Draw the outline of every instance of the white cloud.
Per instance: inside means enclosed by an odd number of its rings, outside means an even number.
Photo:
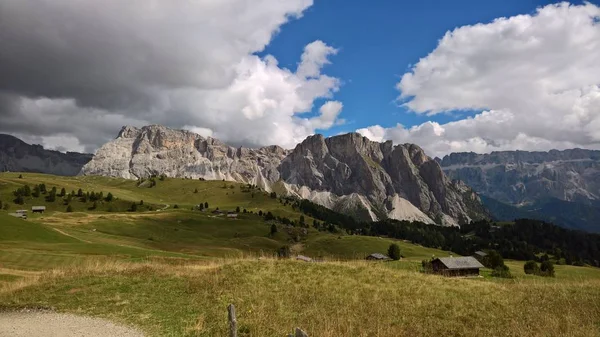
[[[474,117],[443,124],[429,122],[408,129],[400,125],[387,129],[375,126],[359,130],[362,134],[377,139],[391,139],[397,142],[413,142],[422,146],[432,155],[442,155],[452,151],[490,152],[496,150],[544,150],[577,147],[600,148],[600,38],[599,7],[589,3],[578,6],[562,3],[541,8],[534,14],[495,19],[492,23],[460,27],[445,34],[435,49],[415,65],[410,72],[404,74],[397,86],[401,93],[399,99],[414,113],[431,115],[454,110],[485,110]]]
[[[310,111],[316,98],[330,99],[340,86],[340,80],[320,72],[338,50],[318,40],[307,45],[300,59],[297,71],[281,68],[273,56],[261,58],[253,54],[263,50],[284,23],[291,18],[300,17],[305,9],[312,5],[312,0],[153,1],[150,5],[144,0],[118,1],[21,0],[0,2],[1,41],[0,56],[0,132],[47,137],[75,137],[79,142],[65,141],[65,147],[80,149],[82,145],[89,151],[116,135],[122,125],[162,124],[173,127],[185,127],[233,144],[254,146],[276,144],[291,147],[319,128],[327,128],[339,122],[340,104],[326,103],[318,117],[304,118],[299,114]],[[52,138],[53,143],[61,138]]]

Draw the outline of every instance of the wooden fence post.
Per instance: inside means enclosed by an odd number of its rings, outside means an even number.
[[[228,318],[229,322],[230,332],[229,336],[232,337],[237,337],[237,323],[235,311],[235,308],[233,304],[228,305]]]
[[[308,337],[308,334],[304,332],[304,331],[299,328],[296,328],[295,333],[295,337]]]

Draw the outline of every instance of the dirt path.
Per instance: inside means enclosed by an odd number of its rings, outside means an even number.
[[[65,232],[55,227],[53,227],[51,228],[63,235],[68,236],[77,240],[87,243],[93,243],[90,241],[81,239]]]
[[[8,312],[4,313],[0,313],[0,337],[87,337],[102,337],[106,336],[123,337],[144,337],[142,333],[132,328],[117,325],[107,320],[95,318],[48,312]]]

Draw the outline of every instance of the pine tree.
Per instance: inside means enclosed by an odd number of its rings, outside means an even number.
[[[208,209],[209,207],[209,206],[208,202],[205,202],[204,204],[204,208]]]
[[[113,199],[114,198],[111,192],[109,192],[106,197],[105,199],[107,202],[111,202]]]
[[[78,197],[82,197],[83,196],[83,192],[82,189],[78,189],[77,195]]]
[[[240,206],[236,207],[236,213],[240,213],[240,207],[238,207]]]
[[[67,212],[73,212],[73,209],[71,205],[68,205],[66,211]]]
[[[137,210],[137,203],[133,202],[135,203],[132,203],[130,210],[132,212],[136,212]]]
[[[270,230],[270,232],[271,236],[275,235],[278,231],[278,229],[276,225],[274,224],[272,224]]]
[[[140,200],[139,204],[140,206],[144,205],[144,201],[142,200]]]
[[[62,188],[59,196],[64,197],[66,195],[66,191],[65,188]]]
[[[0,201],[0,210],[4,209],[3,208],[3,203],[1,199]]]

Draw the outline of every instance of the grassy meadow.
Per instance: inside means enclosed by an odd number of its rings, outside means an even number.
[[[522,261],[506,261],[515,279],[490,278],[491,270],[483,270],[481,278],[447,278],[419,273],[420,261],[435,256],[447,256],[453,253],[385,238],[335,234],[277,224],[277,233],[271,234],[271,224],[255,213],[262,211],[298,220],[301,214],[261,191],[248,191],[241,184],[184,179],[165,179],[151,188],[137,185],[135,181],[97,177],[63,177],[26,173],[1,173],[0,178],[0,200],[10,205],[9,210],[0,210],[0,311],[27,308],[47,308],[63,312],[103,317],[137,326],[151,336],[227,336],[227,304],[236,304],[240,336],[284,336],[297,326],[316,336],[600,336],[600,268],[556,266],[556,278],[524,275]],[[67,213],[61,197],[52,203],[40,198],[26,198],[24,206],[12,204],[12,191],[22,186],[44,183],[49,188],[112,193],[116,199],[89,210],[89,202],[74,201],[76,211]],[[391,242],[399,243],[404,260],[391,262],[365,262],[363,256],[376,252],[385,253]],[[290,245],[293,252],[324,259],[322,264],[273,259],[274,251],[284,245]],[[31,205],[46,205],[49,212],[22,220],[7,214],[16,209],[30,209]],[[154,208],[142,207],[134,212],[108,210],[111,202],[128,205],[141,200]],[[217,207],[222,210],[247,209],[236,220],[210,213]],[[191,207],[201,202],[209,202],[209,212],[192,211]]]

